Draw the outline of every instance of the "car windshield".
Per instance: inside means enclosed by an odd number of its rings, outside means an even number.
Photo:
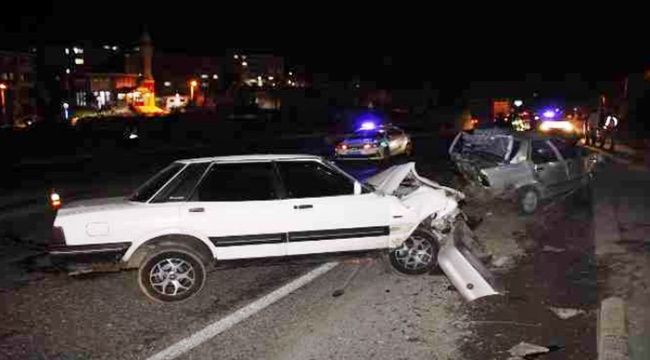
[[[383,135],[383,131],[371,130],[360,130],[356,132],[355,132],[353,136],[351,137],[356,138],[379,138]]]
[[[164,185],[185,166],[185,164],[179,163],[172,163],[172,164],[160,171],[135,190],[129,198],[130,201],[143,202],[147,201]]]

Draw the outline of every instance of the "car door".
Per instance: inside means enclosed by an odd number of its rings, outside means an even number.
[[[272,162],[223,163],[219,162],[212,165],[207,171],[191,196],[190,201],[183,203],[180,209],[181,225],[206,236],[218,248],[217,259],[232,259],[282,256],[286,255],[287,221],[288,212],[281,200],[278,199],[279,184]]]
[[[562,139],[551,139],[551,141],[561,155],[567,166],[568,181],[572,187],[580,183],[580,181],[586,174],[585,166],[586,162],[583,156],[582,149],[579,148],[567,141]]]
[[[277,161],[276,165],[282,181],[286,198],[283,202],[286,210],[291,211],[288,239],[287,254],[292,255],[352,251],[386,248],[388,244],[389,226],[389,199],[367,190],[359,194],[354,195],[354,180],[328,164],[313,160],[303,161]]]
[[[533,164],[534,178],[543,186],[544,196],[552,196],[563,191],[568,179],[568,170],[566,165],[557,151],[548,140],[533,140],[531,145],[531,157]]]

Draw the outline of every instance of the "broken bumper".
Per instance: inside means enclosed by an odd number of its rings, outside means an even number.
[[[457,223],[450,234],[442,245],[438,255],[438,262],[439,266],[466,301],[472,301],[485,296],[496,295],[503,293],[503,289],[492,274],[479,259],[475,252],[468,246],[473,240],[466,225]]]

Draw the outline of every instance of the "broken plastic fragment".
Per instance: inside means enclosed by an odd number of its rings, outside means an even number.
[[[552,247],[554,246],[545,245],[542,250],[544,252],[549,252],[560,253],[565,251],[566,250],[562,248]]]
[[[567,308],[563,308],[549,307],[549,311],[550,310],[555,313],[558,317],[564,320],[568,319],[575,316],[582,314],[586,314],[587,313],[583,310],[579,309]]]
[[[508,351],[510,355],[517,357],[522,357],[530,355],[541,354],[550,352],[549,348],[537,345],[524,342],[520,342],[520,343],[516,345],[509,350]]]

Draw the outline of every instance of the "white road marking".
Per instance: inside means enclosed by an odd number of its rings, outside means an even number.
[[[191,350],[206,341],[223,332],[274,303],[317,278],[331,270],[338,265],[338,262],[329,262],[318,267],[285,285],[244,307],[225,317],[220,319],[188,337],[151,356],[146,360],[168,360],[173,359]]]

